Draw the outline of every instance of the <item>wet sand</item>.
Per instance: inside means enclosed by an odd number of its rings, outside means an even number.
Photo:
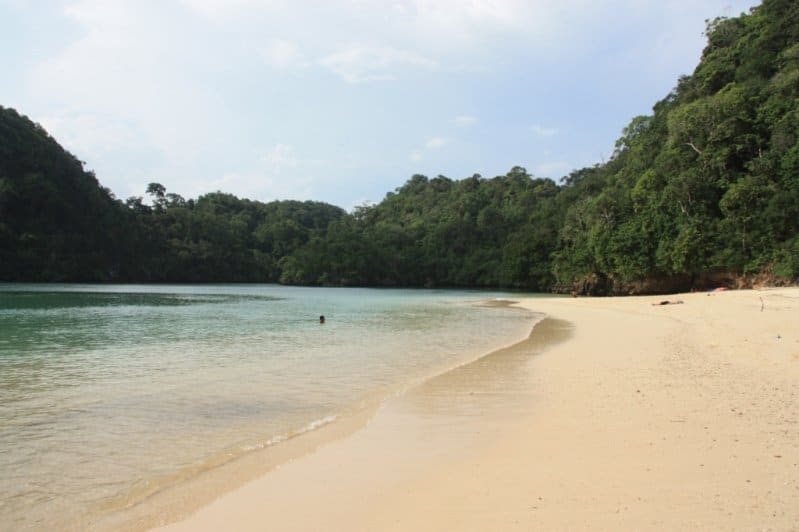
[[[555,298],[523,300],[520,305],[549,315],[526,341],[444,374],[386,402],[364,428],[291,461],[206,505],[188,518],[161,530],[641,530],[797,529],[799,525],[799,288],[658,297],[574,299]],[[685,304],[652,306],[663,299],[682,300]]]

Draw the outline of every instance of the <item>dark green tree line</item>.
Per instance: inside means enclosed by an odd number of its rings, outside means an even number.
[[[320,202],[279,201],[264,203],[217,192],[188,200],[152,182],[142,196],[118,201],[78,159],[61,148],[42,128],[11,109],[0,108],[0,281],[276,282],[315,285],[502,287],[599,293],[659,292],[704,287],[716,283],[795,282],[799,279],[799,4],[794,0],[766,0],[741,17],[717,19],[707,22],[707,45],[693,74],[680,78],[675,88],[646,115],[633,118],[616,143],[615,153],[607,163],[574,171],[557,182],[529,175],[522,167],[490,179],[475,175],[461,180],[415,175],[377,204],[359,206],[350,213]]]

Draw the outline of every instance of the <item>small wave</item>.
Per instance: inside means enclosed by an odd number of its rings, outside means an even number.
[[[338,415],[330,415],[313,421],[298,429],[274,436],[264,442],[256,444],[242,446],[240,451],[248,452],[263,449],[288,440],[298,436],[317,429],[336,421]]]

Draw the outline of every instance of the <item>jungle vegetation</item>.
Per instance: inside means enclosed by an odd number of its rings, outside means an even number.
[[[699,65],[645,116],[634,117],[624,129],[608,162],[575,171],[557,181],[531,176],[524,168],[514,167],[506,175],[489,178],[476,175],[461,180],[415,175],[377,204],[357,207],[351,213],[321,202],[277,201],[261,203],[218,192],[187,200],[152,182],[142,196],[119,200],[77,158],[63,149],[44,129],[12,109],[0,107],[0,281],[273,282],[314,285],[495,287],[599,293],[654,292],[695,288],[714,283],[747,283],[759,278],[772,283],[799,282],[799,4],[794,0],[766,0],[743,16],[707,22],[707,43]]]

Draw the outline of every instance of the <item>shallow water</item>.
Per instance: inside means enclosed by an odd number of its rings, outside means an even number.
[[[0,528],[9,530],[83,528],[100,515],[136,504],[150,495],[255,449],[279,443],[290,434],[319,427],[401,387],[528,335],[532,315],[515,309],[482,307],[476,303],[508,294],[459,291],[302,288],[267,285],[138,286],[134,285],[40,285],[0,284]],[[327,322],[320,326],[318,315],[325,314]]]

